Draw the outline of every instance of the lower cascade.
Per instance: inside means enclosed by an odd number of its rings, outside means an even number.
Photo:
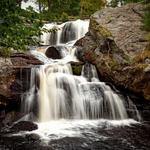
[[[94,78],[94,74],[91,73],[91,79],[95,82],[88,82],[84,76],[73,76],[72,73],[71,66],[68,64],[63,65],[61,64],[54,64],[50,65],[42,66],[39,70],[40,84],[38,94],[39,92],[39,120],[43,122],[44,121],[55,120],[63,118],[68,119],[96,119],[100,118],[119,119],[127,119],[127,114],[122,101],[120,97],[111,90],[109,86],[105,85],[105,83],[99,82],[97,78]],[[91,66],[92,72],[96,72],[95,67]]]
[[[109,119],[118,120],[127,119],[128,115],[124,104],[124,100],[122,97],[112,90],[110,86],[106,85],[106,83],[99,81],[96,69],[94,65],[87,63],[82,67],[81,75],[77,76],[73,75],[72,71],[71,64],[59,61],[48,64],[43,65],[38,68],[31,69],[31,76],[30,91],[26,94],[25,99],[25,105],[23,102],[23,111],[28,114],[26,119],[32,118],[32,115],[35,114],[38,116],[38,122],[46,122],[54,120],[65,119],[74,119],[72,120],[79,119]],[[136,117],[139,121],[140,117],[136,109]],[[129,106],[135,109],[135,107],[131,101]],[[38,111],[34,111],[34,107],[38,107]],[[38,78],[38,82],[36,78]]]

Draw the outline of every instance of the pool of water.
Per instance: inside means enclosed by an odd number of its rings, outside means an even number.
[[[3,150],[23,150],[21,149],[28,150],[150,150],[150,122],[144,122],[140,123],[135,121],[131,119],[119,121],[106,120],[100,119],[102,120],[75,120],[71,121],[67,120],[62,120],[43,123],[38,124],[38,129],[34,131],[30,132],[21,132],[14,134],[1,134],[0,139],[0,149]]]

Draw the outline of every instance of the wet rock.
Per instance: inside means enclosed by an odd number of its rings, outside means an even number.
[[[0,57],[0,121],[5,122],[1,124],[4,125],[5,124],[9,125],[14,121],[15,121],[20,118],[17,116],[16,115],[10,115],[10,113],[16,111],[16,112],[20,111],[21,95],[25,92],[29,90],[30,83],[30,79],[31,67],[35,67],[39,65],[44,64],[35,58],[35,57],[28,53],[14,53],[10,58],[6,58]],[[15,117],[15,116],[16,116],[16,120]]]
[[[56,47],[50,46],[52,47],[48,47],[45,53],[45,54],[48,58],[57,59],[61,59],[61,55],[59,51],[58,51]]]
[[[124,88],[129,90],[135,93],[139,96],[141,96],[150,101],[150,76],[149,69],[150,47],[148,47],[148,41],[145,40],[146,31],[142,30],[143,24],[141,20],[144,13],[144,5],[137,3],[139,4],[129,4],[121,7],[113,8],[107,8],[97,12],[91,16],[90,20],[90,24],[89,33],[84,37],[78,41],[74,44],[79,47],[77,51],[77,55],[80,60],[85,62],[89,62],[95,65],[99,72],[101,79],[108,82],[111,82],[118,87]]]
[[[14,66],[19,66],[19,67],[24,66],[28,66],[31,65],[29,66],[34,65],[41,65],[44,63],[42,62],[29,53],[15,53],[10,57],[11,59],[11,61]]]
[[[27,134],[26,137],[27,139],[28,137],[28,141],[29,140],[32,141],[30,140],[35,141],[40,139],[40,136],[37,134],[33,134],[35,133],[31,134]]]
[[[14,124],[10,129],[10,130],[18,132],[19,131],[32,131],[38,129],[38,125],[32,122],[28,121],[21,121],[19,122]]]
[[[64,137],[60,137],[52,139],[46,139],[46,141],[42,141],[42,139],[34,138],[29,138],[33,136],[31,135],[27,135],[21,134],[23,135],[13,134],[14,135],[8,134],[0,136],[0,149],[3,150],[9,149],[22,150],[20,149],[29,150],[81,150],[101,150],[99,149],[106,150],[135,150],[133,149],[140,150],[149,150],[150,144],[149,140],[150,138],[150,122],[142,122],[144,123],[133,124],[129,126],[109,126],[109,124],[105,124],[102,128],[100,123],[98,127],[87,128],[85,127],[83,131],[81,131],[80,135],[73,135]]]

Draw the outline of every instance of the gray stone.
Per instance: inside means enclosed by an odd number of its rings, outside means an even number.
[[[142,30],[143,24],[142,20],[144,13],[144,8],[145,6],[139,3],[133,3],[121,7],[113,8],[106,8],[97,12],[91,16],[90,20],[90,24],[89,31],[83,38],[77,41],[75,45],[79,47],[78,55],[78,59],[85,62],[89,62],[96,65],[100,75],[105,81],[111,82],[115,85],[122,88],[127,89],[139,95],[144,97],[146,99],[150,100],[150,85],[149,64],[150,52],[149,54],[150,46],[147,46],[149,42],[145,39],[146,31]]]

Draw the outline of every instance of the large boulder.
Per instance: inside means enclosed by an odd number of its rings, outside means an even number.
[[[9,58],[4,58],[0,57],[0,104],[3,103],[3,100],[7,99],[7,100],[12,98],[14,99],[13,95],[17,93],[19,94],[22,92],[27,90],[28,89],[27,85],[29,81],[30,75],[30,71],[32,67],[43,64],[43,63],[30,54],[20,53],[15,53]],[[25,86],[27,87],[25,90]],[[5,102],[4,103],[5,105]]]
[[[50,48],[49,46],[46,50],[45,54],[48,58],[57,59],[61,59],[61,55],[59,51],[58,51],[56,47],[52,46]]]
[[[142,21],[144,13],[144,5],[139,3],[137,4],[129,4],[122,7],[114,8],[107,8],[97,12],[91,16],[90,21],[90,26],[89,31],[86,36],[79,40],[75,45],[79,46],[77,55],[80,60],[84,61],[88,61],[96,65],[101,77],[104,80],[109,81],[115,84],[116,86],[125,88],[130,90],[141,96],[142,96],[146,99],[150,100],[150,49],[148,45],[148,41],[145,39],[146,31],[142,30],[143,25]]]
[[[10,58],[11,58],[12,65],[15,66],[23,67],[24,66],[38,65],[42,65],[44,63],[42,62],[29,53],[15,53],[13,54],[12,54]]]
[[[19,122],[14,124],[10,129],[11,130],[16,132],[21,131],[32,131],[38,129],[38,125],[30,121],[21,121]]]

